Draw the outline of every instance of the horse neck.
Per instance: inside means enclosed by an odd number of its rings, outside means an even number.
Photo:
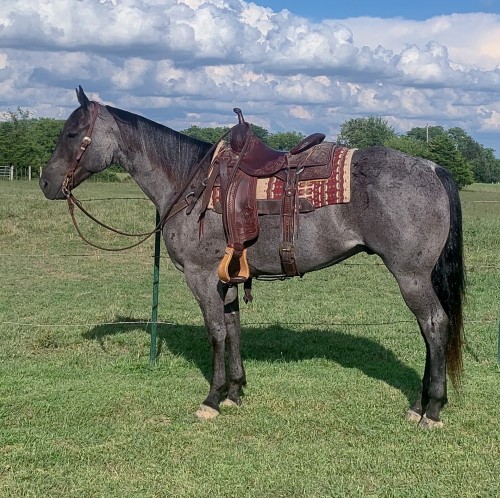
[[[206,173],[207,166],[200,167],[200,162],[210,147],[210,144],[192,138],[141,117],[133,115],[135,119],[125,120],[115,118],[120,130],[121,142],[117,160],[136,182],[139,186],[154,203],[161,215],[169,209],[177,196],[183,191],[188,192],[197,186]],[[190,181],[195,168],[199,168],[200,172]]]

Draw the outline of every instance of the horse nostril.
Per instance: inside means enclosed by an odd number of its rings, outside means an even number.
[[[41,190],[45,192],[48,186],[48,182],[40,178],[39,183],[39,187],[40,185]]]

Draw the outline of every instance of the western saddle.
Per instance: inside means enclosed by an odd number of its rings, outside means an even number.
[[[288,152],[272,149],[262,142],[253,132],[249,124],[245,122],[241,109],[235,108],[239,123],[230,130],[229,140],[221,143],[214,156],[210,173],[204,184],[202,215],[209,204],[214,185],[220,187],[222,215],[227,244],[224,256],[218,268],[218,276],[223,283],[234,284],[244,283],[250,277],[250,270],[247,259],[247,247],[257,240],[259,233],[258,214],[281,214],[282,240],[279,246],[279,252],[284,276],[295,276],[300,275],[296,264],[294,242],[299,213],[315,209],[304,199],[299,199],[297,193],[299,181],[329,178],[332,172],[332,159],[335,147],[334,143],[322,143],[325,137],[323,133],[315,133],[305,138]],[[280,200],[268,201],[257,201],[256,195],[257,179],[276,177],[284,182],[283,196]]]

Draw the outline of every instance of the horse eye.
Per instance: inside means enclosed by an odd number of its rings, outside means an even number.
[[[73,132],[67,132],[66,136],[71,139],[75,138],[77,135],[77,133]]]

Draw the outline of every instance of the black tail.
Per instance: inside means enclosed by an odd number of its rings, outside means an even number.
[[[432,283],[435,291],[449,319],[447,351],[447,363],[448,373],[455,389],[460,386],[461,375],[463,367],[461,350],[463,343],[463,304],[465,295],[466,279],[463,253],[462,215],[458,189],[448,172],[440,167],[436,167],[436,173],[448,194],[450,206],[450,227],[447,241],[435,266],[432,273]]]

